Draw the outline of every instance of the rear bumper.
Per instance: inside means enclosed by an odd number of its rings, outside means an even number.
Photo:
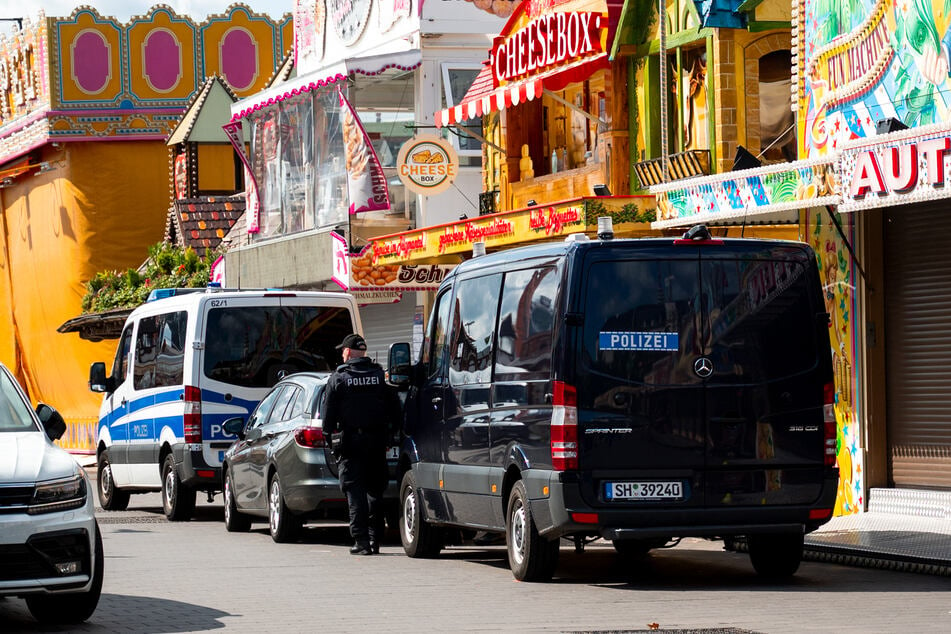
[[[811,533],[831,518],[837,489],[837,476],[825,479],[820,498],[813,503],[805,505],[782,505],[762,506],[678,508],[674,505],[637,508],[616,508],[594,507],[583,502],[577,483],[559,481],[558,474],[552,474],[548,481],[550,496],[531,500],[531,509],[540,533],[552,538],[575,534],[598,535],[606,539],[633,539],[663,537],[730,537],[754,534],[786,532]],[[826,516],[817,516],[812,512],[829,511]]]
[[[205,491],[221,491],[221,467],[209,465],[205,459],[201,445],[178,445],[172,449],[181,482],[190,488]]]

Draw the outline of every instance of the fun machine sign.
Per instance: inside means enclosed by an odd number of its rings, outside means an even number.
[[[887,143],[871,144],[867,142],[851,144],[843,151],[840,160],[842,201],[838,209],[843,212],[948,198],[951,194],[948,184],[951,179],[951,168],[948,160],[951,155],[951,126],[945,125],[914,129],[892,135]]]
[[[835,154],[852,140],[875,136],[877,121],[894,118],[911,127],[951,122],[951,58],[951,13],[945,0],[802,0],[794,4],[794,56],[799,61],[794,73],[799,147],[799,156],[804,159]]]

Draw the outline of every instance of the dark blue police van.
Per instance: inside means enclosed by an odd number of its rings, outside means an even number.
[[[571,538],[579,548],[592,539],[609,539],[621,555],[642,554],[685,536],[746,541],[753,566],[762,576],[779,577],[793,575],[800,565],[804,535],[830,520],[836,493],[834,390],[828,326],[815,254],[808,245],[796,242],[712,238],[703,226],[678,238],[588,240],[584,236],[472,258],[458,266],[438,290],[418,362],[411,363],[408,343],[390,346],[390,382],[407,390],[405,441],[400,461],[403,547],[410,557],[436,556],[443,546],[450,526],[505,534],[511,570],[519,580],[549,580],[556,570],[560,538]]]

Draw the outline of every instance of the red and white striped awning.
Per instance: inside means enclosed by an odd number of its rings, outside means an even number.
[[[562,90],[569,84],[583,81],[596,71],[609,67],[608,53],[602,53],[559,68],[494,89],[491,68],[487,62],[476,78],[460,104],[436,112],[434,116],[436,127],[448,126],[540,98],[544,90],[557,91]]]

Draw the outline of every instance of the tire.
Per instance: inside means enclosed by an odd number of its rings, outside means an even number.
[[[251,517],[237,510],[236,503],[233,492],[233,481],[231,471],[227,470],[225,476],[224,488],[223,492],[224,498],[224,519],[227,532],[248,532],[251,527],[252,521]]]
[[[272,478],[269,486],[268,505],[269,527],[271,537],[275,543],[286,543],[295,541],[299,538],[303,525],[302,520],[288,509],[284,501],[282,488],[279,476],[276,472]]]
[[[181,483],[175,464],[173,455],[169,453],[164,460],[162,471],[162,496],[164,513],[169,521],[187,521],[191,519],[194,513],[196,498],[196,491]]]
[[[506,540],[510,567],[516,579],[530,582],[551,580],[558,563],[560,540],[547,540],[538,533],[528,505],[528,498],[523,482],[519,481],[514,485],[509,497],[506,528]]]
[[[126,510],[128,506],[130,497],[130,493],[116,487],[109,458],[108,450],[103,450],[100,454],[97,464],[97,486],[99,503],[102,509],[109,511],[119,511]]]
[[[803,553],[804,535],[800,533],[784,533],[782,534],[759,534],[749,535],[747,541],[751,563],[758,574],[763,577],[771,579],[782,579],[790,577],[799,569]]]
[[[443,546],[443,529],[428,524],[422,516],[422,505],[420,501],[413,471],[409,470],[404,474],[400,487],[400,507],[401,511],[399,525],[401,541],[406,555],[412,558],[430,558],[438,556]]]
[[[80,593],[59,594],[51,595],[31,595],[26,597],[27,607],[36,620],[45,624],[77,624],[86,621],[95,611],[100,598],[103,581],[104,558],[101,534],[97,523],[95,533],[94,573],[91,586],[87,591]]]

